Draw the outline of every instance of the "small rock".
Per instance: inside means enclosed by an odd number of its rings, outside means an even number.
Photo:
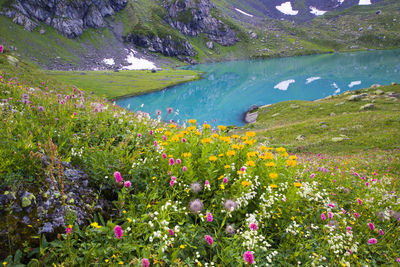
[[[360,30],[360,32],[364,30],[363,26],[362,28],[361,26],[358,30],[359,32]]]
[[[339,142],[345,140],[345,138],[341,137],[335,137],[331,139],[333,142]]]
[[[346,100],[351,101],[357,101],[361,99],[363,97],[360,95],[352,95],[346,98],[348,99]]]
[[[42,28],[42,29],[39,30],[39,33],[42,35],[47,32],[46,31],[46,30]]]
[[[329,127],[328,125],[324,124],[320,126],[321,129],[325,129]]]
[[[292,104],[289,106],[293,109],[298,109],[300,106],[293,104]]]
[[[347,128],[340,128],[340,131],[347,131]]]
[[[271,116],[272,117],[276,117],[280,115],[280,113],[276,113]]]
[[[370,88],[377,88],[382,86],[379,84],[373,84],[373,86],[372,84]]]
[[[334,105],[337,106],[344,105],[346,103],[344,102],[340,102]]]
[[[251,40],[256,39],[258,38],[258,37],[257,33],[253,32],[251,32],[250,35],[250,39],[253,39]]]
[[[360,110],[368,110],[374,108],[374,104],[370,103],[369,103],[365,105],[364,104],[361,108],[360,106]]]
[[[379,10],[375,13],[378,15],[379,15],[383,12],[380,10]]]
[[[298,141],[301,141],[305,139],[305,136],[304,135],[300,135],[296,137],[297,142]]]
[[[214,43],[211,41],[207,42],[206,44],[209,49],[213,49],[214,47]]]
[[[382,90],[379,89],[375,91],[374,94],[377,95],[382,95],[386,93]]]
[[[330,116],[336,116],[336,113],[332,112],[331,114],[330,112]]]

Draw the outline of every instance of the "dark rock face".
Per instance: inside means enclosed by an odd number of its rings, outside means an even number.
[[[10,8],[0,11],[0,14],[12,18],[14,22],[20,25],[24,25],[26,30],[32,31],[38,24],[37,22],[43,22],[53,27],[60,33],[69,38],[75,38],[82,34],[87,27],[96,28],[100,28],[106,25],[104,18],[115,14],[126,6],[127,0],[18,0],[13,3]]]
[[[124,41],[132,43],[140,47],[146,48],[150,51],[155,52],[159,52],[166,56],[172,57],[181,56],[195,56],[196,53],[193,47],[188,41],[184,40],[175,40],[169,35],[164,38],[160,38],[159,36],[155,36],[151,37],[133,34],[130,34],[124,37]]]
[[[46,237],[52,239],[58,233],[65,233],[66,226],[69,222],[65,220],[66,214],[73,214],[76,223],[81,226],[88,222],[94,211],[99,212],[106,216],[111,209],[111,203],[101,198],[97,200],[95,191],[89,186],[88,177],[82,170],[74,168],[69,163],[61,162],[63,169],[64,191],[60,192],[61,187],[58,183],[57,175],[54,182],[50,177],[46,177],[46,186],[42,186],[39,190],[37,187],[27,188],[20,187],[13,192],[3,192],[0,196],[0,211],[2,215],[0,218],[0,251],[9,251],[4,247],[8,245],[8,232],[12,237],[12,243],[17,247],[22,244],[26,240],[34,242],[34,240],[28,240],[33,235],[44,233]],[[41,161],[45,166],[49,164],[49,160],[45,155]],[[65,207],[63,205],[62,198],[64,198]]]
[[[205,33],[209,39],[222,45],[227,46],[234,45],[237,41],[235,31],[221,21],[214,18],[211,14],[211,9],[215,7],[209,0],[165,0],[164,5],[169,15],[165,18],[171,27],[175,28],[185,35],[192,36],[197,36],[201,33]]]

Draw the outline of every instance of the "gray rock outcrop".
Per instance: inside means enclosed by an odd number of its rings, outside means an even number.
[[[211,40],[225,46],[233,45],[238,41],[236,37],[236,32],[220,20],[212,16],[211,11],[216,6],[208,0],[181,0],[177,1],[173,0],[164,0],[164,6],[167,10],[167,14],[166,20],[170,26],[178,30],[183,34],[189,36],[198,36],[203,33]]]
[[[53,27],[60,33],[69,38],[74,38],[79,36],[88,28],[103,28],[106,24],[104,18],[113,15],[124,8],[127,4],[127,0],[18,0],[14,0],[10,6],[0,11],[0,14],[12,18],[15,23],[24,26],[26,30],[31,31],[41,22]]]

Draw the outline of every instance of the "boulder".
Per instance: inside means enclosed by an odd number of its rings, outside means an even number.
[[[360,110],[366,110],[373,109],[374,108],[374,104],[370,103],[367,104],[360,107]]]
[[[213,49],[214,47],[214,43],[211,41],[207,42],[206,44],[209,49]]]
[[[351,101],[357,101],[361,100],[362,96],[360,95],[352,95],[346,98],[348,99],[346,100]]]

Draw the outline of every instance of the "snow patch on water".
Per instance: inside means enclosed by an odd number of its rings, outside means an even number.
[[[277,89],[281,90],[286,91],[291,83],[295,83],[295,80],[294,79],[290,79],[290,80],[283,81],[279,83],[275,86],[273,87],[276,89]]]
[[[237,8],[235,8],[236,11],[250,17],[252,17],[254,16],[241,10]]]
[[[334,91],[334,95],[336,95],[340,93],[341,91],[341,90],[335,82],[331,84],[336,90]]]
[[[310,6],[310,13],[315,15],[318,16],[324,15],[327,11],[325,11],[319,10],[315,7]]]
[[[156,65],[152,62],[148,60],[141,58],[134,57],[136,52],[137,51],[131,50],[126,59],[129,64],[131,65],[125,66],[121,69],[128,70],[144,70],[157,69]]]
[[[281,6],[276,6],[276,10],[277,9],[282,13],[286,14],[287,15],[297,15],[299,11],[297,10],[293,10],[291,3],[292,2],[285,2],[280,5]]]
[[[321,79],[321,77],[311,77],[306,79],[306,83],[304,84],[308,84],[314,81]]]
[[[343,0],[338,0],[338,3],[341,4],[345,1]]]
[[[371,0],[360,0],[359,3],[359,5],[371,5]]]
[[[353,81],[347,86],[350,88],[354,87],[352,86],[360,85],[361,83],[361,81]]]
[[[108,65],[113,66],[111,65],[115,65],[115,62],[113,58],[108,58],[110,59],[105,58],[104,60],[103,58],[103,62]]]

